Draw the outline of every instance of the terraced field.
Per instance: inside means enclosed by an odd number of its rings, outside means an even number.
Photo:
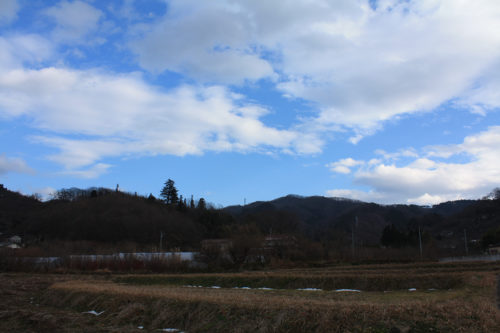
[[[43,331],[78,332],[158,332],[162,331],[207,332],[479,332],[500,332],[500,314],[497,308],[497,275],[500,270],[500,265],[495,263],[475,263],[445,264],[427,263],[428,264],[345,266],[310,269],[298,269],[209,274],[166,274],[162,275],[98,274],[88,275],[66,274],[54,275],[0,274],[0,283],[3,303],[0,307],[0,331],[38,332]]]

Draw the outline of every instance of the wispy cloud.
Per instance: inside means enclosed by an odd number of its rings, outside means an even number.
[[[84,169],[80,169],[74,170],[74,169],[61,172],[62,174],[67,175],[73,176],[79,178],[90,179],[94,179],[99,177],[105,173],[109,172],[108,171],[112,166],[108,164],[101,163],[97,163],[97,164],[91,166],[91,167]]]
[[[23,68],[23,66],[38,65],[43,62],[52,57],[54,53],[54,45],[48,39],[36,34],[12,34],[7,37],[0,36],[0,73],[10,70]]]
[[[0,2],[0,26],[3,24],[8,24],[12,22],[17,16],[17,13],[20,7],[17,1],[18,0],[3,0],[1,1]]]
[[[28,166],[26,162],[23,159],[14,157],[8,157],[2,153],[0,156],[0,175],[4,175],[8,173],[12,173],[33,174],[34,170]]]
[[[348,174],[351,173],[351,168],[357,166],[362,165],[366,162],[362,161],[358,161],[351,158],[345,158],[335,162],[330,163],[326,166],[333,172],[344,174]]]
[[[99,26],[99,22],[103,16],[103,13],[99,10],[85,2],[76,0],[71,2],[67,1],[63,1],[52,7],[46,9],[44,13],[56,23],[56,26],[52,33],[55,41],[76,44],[84,42],[90,33],[96,32]]]

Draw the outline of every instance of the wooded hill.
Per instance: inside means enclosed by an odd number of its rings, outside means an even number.
[[[382,205],[340,198],[288,196],[265,202],[256,202],[243,206],[232,206],[220,209],[192,204],[181,200],[175,204],[168,204],[151,196],[145,197],[113,190],[98,188],[84,190],[70,189],[71,196],[42,202],[33,197],[27,197],[0,187],[0,232],[3,236],[20,235],[26,245],[37,246],[59,241],[79,242],[84,241],[119,247],[126,243],[142,249],[163,248],[199,249],[203,239],[228,238],[248,243],[247,248],[256,247],[266,237],[287,235],[296,240],[296,251],[313,251],[315,257],[323,257],[341,249],[349,249],[353,243],[358,248],[379,248],[384,247],[401,248],[416,247],[419,227],[424,243],[437,251],[448,249],[453,254],[461,255],[464,239],[464,229],[471,249],[479,252],[484,249],[485,243],[500,242],[500,199],[464,200],[443,203],[432,207],[425,207],[414,205]]]

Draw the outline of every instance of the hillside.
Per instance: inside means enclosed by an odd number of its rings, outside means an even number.
[[[120,244],[130,243],[151,251],[151,246],[160,247],[160,234],[163,248],[198,248],[201,240],[205,238],[222,236],[221,228],[226,224],[233,223],[231,216],[215,210],[207,209],[194,209],[178,206],[168,206],[153,197],[147,198],[126,193],[104,189],[92,189],[86,190],[72,189],[61,191],[63,199],[56,199],[44,202],[2,188],[0,192],[0,231],[6,236],[21,235],[25,244],[40,244],[58,241],[76,242],[85,241],[106,244],[110,247]]]
[[[368,245],[374,245],[378,244],[384,228],[392,224],[403,231],[420,226],[430,232],[436,237],[444,233],[449,234],[450,230],[455,236],[459,230],[463,230],[464,225],[469,217],[465,217],[458,223],[459,218],[455,216],[466,209],[473,210],[476,205],[482,205],[480,200],[464,200],[441,203],[432,207],[428,207],[413,205],[382,205],[341,198],[330,198],[318,196],[302,197],[295,195],[290,195],[266,202],[261,201],[252,203],[245,206],[228,206],[224,210],[236,217],[254,216],[259,217],[280,212],[285,212],[301,227],[303,232],[318,240],[326,237],[330,237],[334,234],[343,233],[345,237],[349,237],[354,227],[358,241]],[[493,227],[495,223],[484,223],[485,227]],[[268,230],[277,229],[271,224],[267,226]],[[481,232],[485,232],[484,228],[480,228]]]
[[[34,215],[36,215],[43,205],[43,204],[34,198],[25,196],[7,189],[2,185],[0,183],[0,233],[8,233],[14,230],[18,232],[22,231],[22,226],[32,219]]]
[[[340,198],[330,198],[318,196],[306,197],[290,195],[270,201],[261,201],[242,206],[230,206],[222,209],[188,206],[184,204],[168,205],[152,196],[148,198],[112,190],[98,188],[61,190],[57,199],[44,202],[8,190],[2,187],[0,191],[0,231],[5,236],[17,234],[22,236],[25,244],[40,245],[51,244],[55,241],[70,242],[94,242],[110,248],[119,247],[125,244],[147,250],[163,248],[199,249],[202,239],[231,238],[240,246],[243,254],[258,246],[266,236],[281,235],[293,236],[297,241],[298,251],[312,251],[318,256],[342,250],[349,252],[353,239],[356,247],[379,248],[383,245],[397,248],[418,246],[418,233],[420,229],[424,243],[434,248],[450,249],[463,248],[465,232],[472,248],[480,251],[480,241],[485,234],[498,229],[498,238],[495,233],[490,239],[492,243],[500,240],[500,200],[465,200],[442,203],[433,207],[426,207],[414,205],[382,205]],[[95,245],[86,245],[91,250]]]

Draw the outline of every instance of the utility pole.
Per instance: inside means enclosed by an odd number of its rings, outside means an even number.
[[[467,238],[466,229],[464,229],[464,239],[465,251],[467,257],[468,255],[468,249]]]
[[[355,233],[354,231],[356,224],[357,226],[358,218],[359,217],[355,216],[355,219],[352,225],[351,231],[352,233],[352,257],[354,260],[355,252]]]
[[[162,252],[162,248],[163,238],[164,232],[162,231],[160,231],[160,241],[159,252]]]
[[[419,238],[419,242],[420,256],[421,261],[423,256],[422,250],[422,246],[421,231],[420,226],[418,228]]]

